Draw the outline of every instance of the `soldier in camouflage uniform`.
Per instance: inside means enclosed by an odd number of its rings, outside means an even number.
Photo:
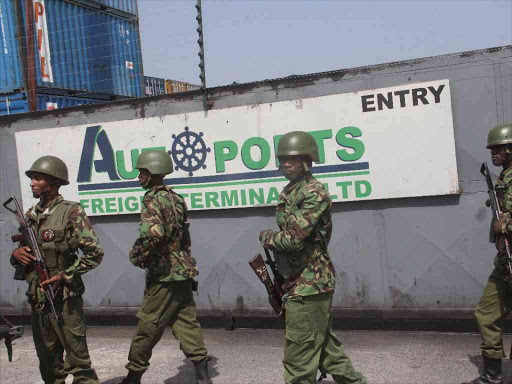
[[[487,148],[491,150],[492,163],[496,166],[502,166],[503,170],[499,176],[495,188],[503,214],[499,220],[492,219],[491,228],[491,241],[495,242],[498,252],[494,260],[494,267],[475,312],[476,319],[478,324],[482,341],[481,348],[484,365],[480,378],[480,384],[503,384],[502,367],[502,357],[505,357],[502,338],[503,326],[501,322],[512,310],[512,275],[508,266],[507,255],[505,248],[505,237],[512,243],[512,123],[495,126],[489,133]]]
[[[83,309],[82,295],[85,289],[81,275],[95,268],[101,263],[104,253],[102,248],[83,209],[79,203],[64,200],[59,193],[60,186],[69,184],[67,167],[63,161],[53,156],[43,156],[34,162],[26,174],[30,179],[33,196],[40,199],[39,203],[27,211],[26,216],[28,223],[34,230],[44,259],[49,272],[50,279],[42,282],[30,266],[35,259],[29,247],[21,247],[13,251],[10,262],[14,267],[21,263],[26,267],[26,281],[30,284],[27,293],[32,310],[32,334],[40,363],[39,367],[43,381],[47,384],[64,384],[67,376],[73,374],[73,384],[99,384],[98,377],[92,367],[86,340],[86,328]],[[58,314],[58,320],[52,316],[42,289],[51,285],[56,293],[55,307]],[[77,257],[78,248],[84,253],[82,257]],[[67,356],[63,360],[64,350]]]
[[[153,349],[162,336],[166,327],[170,325],[174,335],[179,341],[184,354],[194,363],[197,384],[211,384],[208,369],[209,356],[205,347],[201,327],[196,318],[196,310],[193,294],[196,282],[192,279],[199,274],[195,260],[191,255],[191,242],[187,219],[187,207],[185,201],[169,187],[163,185],[163,177],[173,171],[172,159],[165,151],[149,150],[143,152],[137,160],[136,167],[140,171],[139,181],[143,188],[148,189],[144,197],[139,230],[140,235],[130,252],[130,261],[137,267],[146,269],[146,285],[143,305],[136,315],[139,320],[136,333],[133,337],[126,367],[129,371],[128,376],[124,379],[123,384],[140,384],[143,373],[148,369]]]
[[[331,198],[324,186],[313,177],[310,171],[312,161],[319,162],[318,148],[314,139],[310,134],[296,131],[286,134],[279,141],[277,151],[281,170],[290,182],[280,194],[276,214],[279,231],[267,230],[260,232],[260,239],[262,246],[273,251],[279,271],[285,278],[283,301],[284,305],[286,329],[284,359],[284,377],[287,384],[315,384],[317,371],[331,374],[336,383],[366,383],[366,379],[360,373],[355,371],[350,360],[345,354],[342,343],[338,341],[331,327],[331,308],[336,278],[334,268],[327,251],[332,231],[331,210]]]

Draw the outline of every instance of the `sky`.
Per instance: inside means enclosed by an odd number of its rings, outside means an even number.
[[[304,1],[252,0],[215,1],[202,0],[207,87],[247,82],[377,64],[500,46],[512,44],[512,0],[493,0],[477,1],[461,0],[339,1],[311,0]],[[143,63],[145,75],[200,84],[195,0],[138,0]]]

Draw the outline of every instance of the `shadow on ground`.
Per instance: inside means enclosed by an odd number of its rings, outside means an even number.
[[[195,384],[195,373],[193,364],[189,359],[185,358],[182,366],[178,367],[178,374],[165,380],[164,384]],[[219,375],[216,367],[218,359],[214,356],[210,355],[211,359],[208,366],[211,379]]]
[[[508,357],[503,359],[502,368],[505,381],[512,379],[512,361]],[[481,372],[483,368],[483,360],[481,354],[475,355],[468,355],[469,361],[476,366],[479,372]],[[469,382],[463,382],[459,384],[479,384],[479,377],[476,377],[473,381]]]

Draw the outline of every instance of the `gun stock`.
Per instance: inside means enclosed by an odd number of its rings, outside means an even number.
[[[278,288],[276,284],[271,280],[268,270],[261,254],[259,254],[249,261],[249,264],[265,287],[269,296],[269,302],[277,315],[281,316],[282,312],[282,292],[281,287]]]

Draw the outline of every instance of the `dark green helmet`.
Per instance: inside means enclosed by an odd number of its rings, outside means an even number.
[[[288,156],[303,155],[308,156],[315,162],[319,162],[318,146],[312,135],[306,132],[298,131],[294,131],[288,133],[281,137],[278,144],[276,156],[278,157],[283,156]]]
[[[147,169],[150,173],[154,175],[169,174],[173,172],[173,163],[171,158],[169,154],[162,150],[146,150],[141,153],[138,158],[136,164],[135,169]]]
[[[487,148],[494,146],[508,144],[512,144],[512,123],[502,124],[498,125],[490,130],[488,134],[487,144]]]
[[[28,169],[25,173],[29,178],[33,172],[37,172],[48,175],[52,176],[62,181],[63,185],[69,185],[68,174],[68,170],[66,164],[60,159],[54,156],[42,156],[35,161],[29,170]]]

